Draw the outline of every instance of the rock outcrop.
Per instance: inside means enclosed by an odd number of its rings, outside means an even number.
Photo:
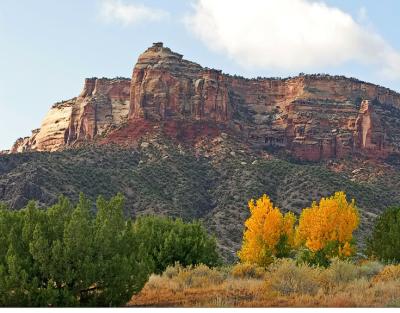
[[[54,104],[43,121],[40,129],[35,131],[31,138],[19,139],[11,150],[13,152],[18,152],[30,150],[47,151],[55,151],[67,145],[71,145],[81,141],[92,140],[96,135],[100,135],[105,131],[122,123],[127,119],[129,108],[129,97],[130,79],[105,79],[91,78],[85,80],[84,88],[79,96],[70,100]]]
[[[19,153],[29,151],[35,148],[36,144],[36,137],[37,135],[40,131],[40,129],[36,129],[34,130],[33,130],[31,135],[30,137],[20,138],[16,140],[16,141],[9,151],[9,153]]]
[[[163,47],[162,43],[156,43],[140,55],[133,72],[131,86],[130,112],[129,117],[133,119],[142,118],[158,121],[176,117],[181,118],[191,117],[195,119],[211,119],[217,121],[226,121],[230,119],[230,104],[226,77],[218,70],[205,70],[198,64],[184,60],[181,55]]]
[[[54,105],[44,120],[41,128],[28,138],[18,140],[10,152],[20,152],[29,150],[54,151],[64,147],[99,139],[103,143],[133,142],[145,133],[159,129],[161,124],[167,134],[183,139],[187,136],[212,136],[220,126],[245,140],[253,147],[285,150],[300,159],[315,161],[357,153],[377,158],[383,158],[400,151],[400,94],[386,88],[342,76],[316,75],[302,75],[287,79],[273,78],[247,79],[224,74],[220,71],[202,67],[198,64],[185,60],[181,55],[172,51],[161,43],[156,43],[139,56],[130,79],[87,79],[82,93],[76,98]]]

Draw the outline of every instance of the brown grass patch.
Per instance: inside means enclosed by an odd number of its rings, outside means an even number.
[[[387,265],[374,277],[373,281],[376,282],[385,282],[395,280],[400,280],[400,265]]]
[[[231,275],[235,278],[252,278],[261,279],[265,277],[266,272],[265,268],[259,267],[256,265],[248,263],[239,263],[235,265],[234,265],[231,270]]]
[[[180,307],[394,307],[400,306],[400,280],[397,275],[397,268],[387,266],[376,275],[382,265],[375,262],[368,262],[358,265],[342,261],[335,260],[330,268],[324,269],[312,267],[305,265],[297,265],[291,260],[282,260],[269,267],[262,277],[248,277],[253,275],[253,268],[246,266],[236,270],[230,269],[210,269],[203,265],[195,267],[184,268],[178,265],[167,269],[162,275],[152,275],[143,290],[129,302],[127,306]]]

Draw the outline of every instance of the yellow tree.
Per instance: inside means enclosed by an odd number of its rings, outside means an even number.
[[[321,199],[319,203],[313,202],[311,207],[303,210],[299,219],[299,224],[296,230],[296,240],[297,244],[306,246],[314,256],[318,254],[321,257],[326,259],[334,256],[349,257],[354,251],[351,243],[354,230],[358,227],[359,221],[358,211],[354,201],[348,202],[344,192],[336,192],[333,196]]]
[[[272,262],[272,256],[280,257],[285,256],[294,244],[294,226],[296,219],[293,213],[288,213],[284,215],[280,212],[279,208],[275,207],[268,197],[265,194],[255,202],[252,198],[248,203],[251,216],[246,221],[242,247],[238,254],[241,261],[244,262],[254,263],[263,266]]]

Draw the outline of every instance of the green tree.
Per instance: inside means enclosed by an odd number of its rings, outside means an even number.
[[[219,257],[217,251],[216,239],[208,235],[202,224],[197,221],[189,223],[185,223],[180,219],[152,216],[146,216],[144,217],[139,217],[135,222],[133,226],[134,232],[142,242],[143,247],[152,259],[153,263],[153,271],[156,273],[162,273],[168,265],[174,265],[176,261],[185,266],[203,263],[210,266],[215,266],[219,264]]]
[[[390,207],[381,214],[376,220],[374,228],[371,236],[367,242],[367,254],[376,257],[384,262],[400,262],[400,207]]]
[[[61,197],[58,203],[47,210],[38,209],[33,201],[24,209],[18,212],[0,208],[0,306],[117,306],[125,304],[133,294],[139,292],[148,278],[152,266],[145,250],[140,250],[140,243],[133,230],[132,223],[124,219],[123,212],[124,199],[120,194],[108,201],[100,197],[97,202],[97,214],[91,214],[92,204],[81,194],[78,205],[74,208],[66,198]]]
[[[102,264],[96,269],[99,279],[97,289],[102,290],[101,294],[96,293],[97,297],[96,302],[105,305],[119,305],[125,303],[135,293],[139,292],[147,280],[151,269],[151,261],[147,256],[146,251],[140,248],[140,241],[135,235],[133,231],[131,222],[125,220],[123,215],[124,197],[119,194],[108,202],[102,197],[98,198],[97,203],[98,213],[96,217],[94,229],[95,246],[95,254],[96,258]]]

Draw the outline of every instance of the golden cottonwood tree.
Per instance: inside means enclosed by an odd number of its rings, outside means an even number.
[[[326,257],[340,256],[345,257],[349,256],[354,252],[351,244],[353,233],[359,223],[359,217],[357,208],[354,201],[348,202],[344,192],[336,192],[333,196],[321,199],[319,203],[313,202],[311,207],[303,210],[299,219],[299,224],[296,231],[296,242],[300,245],[305,245],[313,254],[325,250]]]
[[[284,215],[280,212],[279,208],[275,207],[268,197],[264,194],[262,197],[255,201],[251,199],[248,204],[251,215],[246,221],[242,247],[238,254],[241,261],[244,262],[254,263],[263,266],[272,262],[272,256],[281,257],[286,256],[294,244],[294,226],[296,219],[293,213],[288,213]]]

